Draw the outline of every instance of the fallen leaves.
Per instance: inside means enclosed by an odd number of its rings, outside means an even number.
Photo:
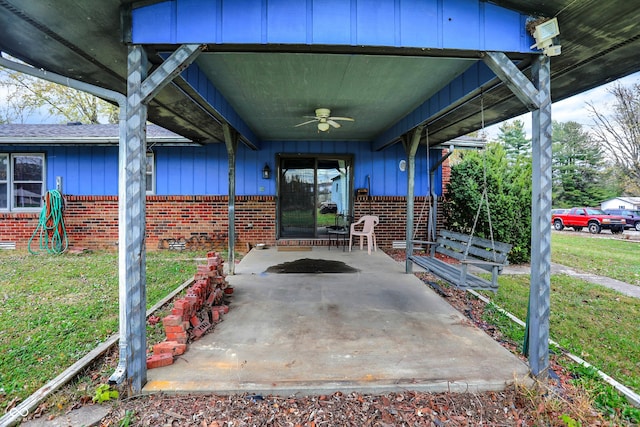
[[[155,395],[125,401],[103,421],[103,425],[117,425],[120,416],[128,410],[135,411],[135,426],[173,425],[177,420],[181,426],[211,427],[274,426],[302,426],[309,427],[332,426],[448,426],[517,425],[516,420],[532,421],[527,415],[527,409],[513,405],[517,398],[517,390],[511,386],[497,398],[495,392],[479,393],[427,393],[410,391],[380,395],[366,395],[358,393],[345,394],[338,392],[331,395],[286,397],[268,396],[258,399],[249,395],[215,396],[175,396]]]

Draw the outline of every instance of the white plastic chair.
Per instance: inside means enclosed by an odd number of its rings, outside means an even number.
[[[360,250],[363,250],[363,237],[367,237],[367,243],[368,253],[370,256],[372,247],[377,252],[377,246],[374,228],[379,222],[378,216],[368,215],[364,215],[356,222],[352,223],[350,227],[349,250],[351,253],[353,240],[353,236],[360,236]],[[356,229],[357,225],[359,229],[360,223],[362,225],[360,230]]]

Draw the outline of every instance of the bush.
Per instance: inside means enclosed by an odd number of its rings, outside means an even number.
[[[513,248],[509,255],[509,261],[515,264],[529,262],[531,251],[531,195],[532,187],[530,158],[522,155],[509,163],[502,145],[490,142],[482,152],[464,151],[460,157],[460,161],[451,167],[451,178],[447,187],[443,204],[444,224],[447,229],[473,235],[490,239],[492,234],[494,240],[512,244]],[[489,212],[482,196],[485,185],[485,173]],[[481,201],[482,203],[475,230],[473,226]]]

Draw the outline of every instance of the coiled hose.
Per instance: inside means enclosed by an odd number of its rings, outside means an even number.
[[[68,247],[68,239],[64,223],[63,216],[64,204],[62,194],[57,190],[49,190],[45,196],[45,203],[40,214],[38,225],[28,242],[28,249],[30,253],[38,255],[39,251],[33,251],[31,247],[32,242],[38,234],[39,246],[40,251],[46,250],[49,254],[59,254],[64,252]]]

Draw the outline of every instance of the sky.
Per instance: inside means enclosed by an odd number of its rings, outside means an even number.
[[[615,100],[609,91],[614,85],[619,83],[624,86],[629,86],[635,83],[640,84],[640,71],[625,77],[574,96],[552,104],[552,119],[559,122],[564,122],[573,121],[582,125],[584,130],[590,130],[595,124],[587,107],[587,103],[592,103],[597,109],[603,109],[612,105]],[[521,119],[525,124],[524,128],[528,138],[532,137],[531,122],[531,113],[528,113],[510,120]],[[485,128],[489,140],[495,139],[499,133],[499,124]]]

